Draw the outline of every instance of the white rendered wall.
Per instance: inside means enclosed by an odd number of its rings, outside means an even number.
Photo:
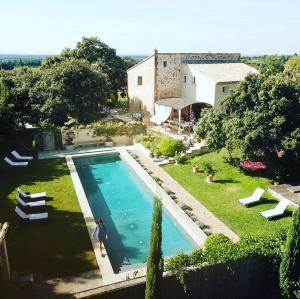
[[[215,105],[215,93],[216,83],[212,80],[202,75],[198,72],[192,71],[190,69],[186,64],[182,64],[182,97],[195,100],[201,102],[209,104],[213,106]],[[188,76],[187,77],[187,81],[188,82],[184,83],[184,75]],[[193,84],[193,77],[197,78]]]
[[[225,98],[230,92],[233,89],[240,83],[238,82],[234,82],[228,83],[229,82],[225,83],[219,83],[216,85],[215,94],[215,102],[217,107],[218,105],[221,101],[225,99]],[[226,89],[226,92],[223,92],[223,87],[227,88]]]
[[[134,67],[127,72],[128,82],[128,86],[129,108],[131,112],[144,111],[153,114],[154,108],[154,88],[155,72],[154,74],[155,66],[155,60],[154,55],[143,62]],[[137,80],[138,76],[142,76],[142,85],[137,85]]]
[[[182,64],[181,69],[182,70],[181,73],[181,97],[184,98],[195,100],[196,100],[196,87],[198,83],[196,79],[196,83],[193,83],[193,74],[192,74],[190,69],[188,68],[186,64]],[[184,76],[186,76],[186,82],[184,82]]]

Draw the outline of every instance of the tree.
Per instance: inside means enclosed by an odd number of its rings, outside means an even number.
[[[285,72],[290,74],[290,75],[295,77],[296,79],[300,81],[300,56],[294,56],[290,58],[285,65]]]
[[[58,64],[65,60],[73,58],[82,60],[83,59],[88,61],[89,63],[98,65],[108,77],[111,87],[114,99],[117,100],[118,96],[118,91],[123,90],[126,85],[126,72],[127,66],[123,59],[116,54],[116,50],[110,47],[106,44],[96,37],[83,37],[82,41],[78,42],[75,49],[68,49],[63,50],[59,56],[54,57],[50,57],[44,60],[43,67],[50,67],[54,65]]]
[[[88,61],[71,58],[55,64],[48,68],[44,68],[40,82],[36,84],[32,92],[35,95],[42,95],[44,103],[41,111],[44,120],[47,120],[56,125],[62,126],[69,116],[76,119],[80,122],[85,122],[89,121],[89,117],[97,110],[99,105],[104,104],[111,94],[110,86],[107,75],[103,71],[99,65],[95,64],[90,64]]]
[[[218,150],[224,143],[226,148],[230,151],[237,149],[241,152],[244,158],[254,161],[264,161],[273,174],[280,174],[284,176],[290,176],[295,175],[300,166],[300,86],[289,74],[279,73],[280,74],[270,76],[250,74],[238,86],[222,103],[222,107],[223,115],[216,112],[207,112],[203,115],[204,119],[199,121],[196,130],[199,136],[206,139],[211,149]]]
[[[266,77],[255,75],[249,76],[224,102],[225,113],[230,116],[226,121],[227,125],[224,126],[232,144],[239,145],[247,157],[251,159],[260,159],[287,170],[299,165],[299,156],[300,140],[299,136],[300,118],[300,88],[290,77],[282,74]],[[284,152],[283,157],[278,155],[279,152]],[[234,135],[229,133],[234,131]]]
[[[266,76],[274,75],[280,73],[284,70],[284,66],[287,60],[287,57],[285,56],[272,55],[268,56],[265,56],[260,65],[260,73]]]
[[[291,226],[289,231],[286,243],[286,247],[284,253],[280,266],[280,285],[284,295],[288,298],[300,298],[300,212],[298,208],[294,213]]]
[[[194,130],[198,137],[205,140],[206,144],[212,151],[219,150],[225,146],[225,135],[223,131],[223,124],[224,114],[220,111],[213,109],[207,108],[202,110],[199,120],[195,126]]]
[[[145,295],[145,299],[155,299],[159,298],[160,288],[161,283],[162,279],[163,269],[163,260],[161,248],[162,236],[162,205],[159,199],[154,198],[152,220],[150,242],[150,247],[147,262],[146,290]]]

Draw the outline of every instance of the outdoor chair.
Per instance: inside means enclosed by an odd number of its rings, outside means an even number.
[[[45,198],[47,196],[46,192],[43,192],[30,194],[30,192],[25,192],[19,188],[17,188],[17,192],[24,198],[33,199]]]
[[[4,161],[10,165],[10,166],[17,167],[26,167],[28,164],[28,162],[15,162],[11,160],[7,157],[6,158],[5,156]]]
[[[22,211],[18,206],[15,208],[15,212],[23,219],[34,220],[39,220],[46,219],[48,218],[48,214],[47,212],[41,213],[27,214],[23,212],[25,211]]]
[[[11,154],[18,160],[31,160],[34,158],[31,156],[21,156],[18,152],[14,151],[12,151]]]
[[[289,205],[289,202],[286,200],[281,200],[277,205],[275,208],[268,210],[260,212],[261,215],[266,218],[269,219],[283,215],[285,211]]]
[[[293,193],[299,193],[300,191],[300,185],[298,186],[292,186],[287,188],[287,190]]]
[[[21,197],[17,195],[16,198],[17,202],[21,205],[25,207],[35,207],[44,206],[46,205],[46,201],[44,200],[29,202],[25,202]]]
[[[259,202],[263,193],[265,192],[265,190],[259,187],[258,187],[250,197],[242,199],[239,200],[240,203],[247,207],[252,204],[255,203]]]
[[[132,120],[138,121],[142,121],[143,117],[143,113],[139,112],[135,112],[131,114]]]

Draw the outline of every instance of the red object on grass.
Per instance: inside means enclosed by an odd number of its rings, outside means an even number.
[[[266,169],[266,165],[262,162],[255,162],[245,161],[241,161],[240,164],[241,167],[248,170],[259,170]]]

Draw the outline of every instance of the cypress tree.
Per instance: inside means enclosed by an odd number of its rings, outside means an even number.
[[[160,199],[154,198],[153,206],[152,221],[151,227],[150,246],[147,262],[146,290],[145,295],[145,299],[155,299],[159,298],[160,288],[161,283],[162,279],[163,269],[163,260],[161,247],[162,237],[162,205]]]
[[[289,298],[300,298],[300,213],[299,208],[293,213],[292,223],[287,236],[286,246],[280,266],[280,286],[283,292],[283,294]]]

